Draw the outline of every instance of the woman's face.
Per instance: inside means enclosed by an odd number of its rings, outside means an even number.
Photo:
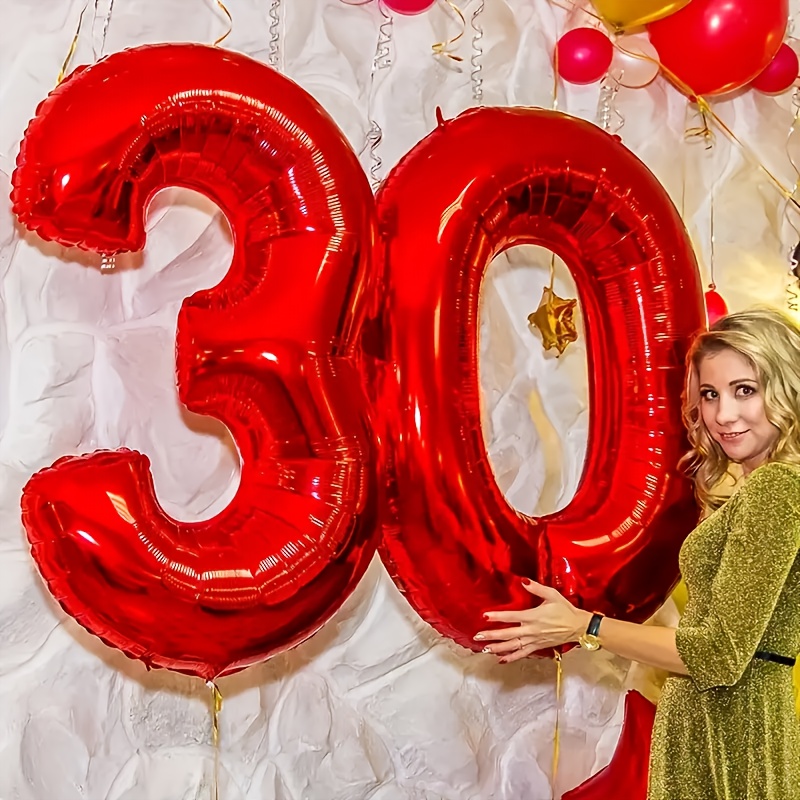
[[[703,422],[712,438],[719,444],[729,459],[741,464],[745,475],[765,462],[779,434],[778,429],[766,417],[763,389],[759,382],[753,365],[741,354],[731,349],[727,348],[703,358],[698,369],[701,414]]]

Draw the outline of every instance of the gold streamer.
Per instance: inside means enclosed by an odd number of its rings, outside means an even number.
[[[569,12],[577,10],[582,12],[599,22],[607,24],[601,16],[591,11],[584,6],[578,6],[575,2],[571,2],[569,6],[564,5],[556,0],[550,0],[551,4],[564,10]]]
[[[57,80],[57,85],[61,83],[66,76],[68,68],[77,46],[82,26],[84,16],[89,4],[89,0],[87,0],[80,14],[78,24],[66,57],[63,62]]]
[[[560,720],[563,672],[562,657],[561,652],[556,652],[554,656],[557,665],[556,686],[556,714],[554,736],[553,756],[552,767],[552,787],[555,794],[560,751]]]
[[[786,287],[786,303],[788,310],[800,322],[800,242],[797,243],[790,255],[789,283]],[[792,103],[794,110],[794,115],[785,146],[786,154],[796,173],[792,195],[796,195],[800,178],[800,166],[794,158],[792,148],[792,141],[800,135],[798,124],[800,120],[800,88],[795,88],[792,98]],[[800,229],[789,219],[789,223],[800,239]]]
[[[462,57],[448,51],[454,45],[464,36],[466,29],[466,19],[462,10],[451,0],[444,0],[445,3],[458,18],[462,27],[458,34],[445,41],[435,43],[432,47],[433,53],[438,56],[444,56],[454,61],[459,62],[463,61]]]
[[[214,751],[214,757],[213,800],[219,800],[219,744],[220,740],[219,729],[219,719],[223,704],[223,700],[220,692],[216,684],[212,681],[208,681],[207,685],[211,690],[212,694],[211,701],[212,723],[212,740]]]
[[[232,32],[233,22],[232,16],[229,10],[221,0],[215,0],[216,4],[219,8],[226,16],[228,20],[228,29],[222,36],[217,38],[213,43],[213,46],[219,46],[230,34]]]
[[[472,68],[470,75],[473,100],[475,100],[479,106],[483,104],[483,94],[482,59],[484,51],[482,44],[482,40],[484,37],[484,31],[480,19],[485,7],[485,0],[479,0],[479,3],[471,17],[471,26],[474,32],[472,39],[472,53],[470,61]]]
[[[795,209],[800,212],[800,202],[794,197],[794,193],[784,185],[754,153],[736,135],[723,120],[718,117],[704,98],[698,97],[696,102],[700,109],[709,115],[719,129],[738,147],[745,157],[761,170],[779,191],[788,202],[792,204]]]

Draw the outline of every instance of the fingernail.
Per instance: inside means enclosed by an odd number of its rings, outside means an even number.
[[[484,653],[488,654],[492,652],[489,646],[482,648],[481,652]]]
[[[523,585],[532,585],[533,583],[533,581],[531,579],[525,578],[522,580]]]
[[[483,640],[486,638],[483,634],[479,633],[474,636],[475,641],[476,640]]]
[[[500,658],[498,661],[498,663],[502,664],[506,664],[507,662],[505,658]]]
[[[490,618],[488,613],[484,613],[483,612],[482,617],[484,620],[489,620]]]

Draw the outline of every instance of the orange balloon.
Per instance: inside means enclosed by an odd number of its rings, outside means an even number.
[[[592,0],[596,9],[604,21],[618,30],[642,26],[670,15],[689,4],[690,0]]]

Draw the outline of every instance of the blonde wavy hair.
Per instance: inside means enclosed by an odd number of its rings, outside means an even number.
[[[734,350],[748,360],[753,367],[764,396],[765,411],[768,421],[779,430],[778,436],[767,460],[800,465],[800,326],[788,316],[777,310],[768,308],[755,308],[750,310],[730,314],[720,319],[706,332],[699,334],[693,343],[687,356],[687,373],[682,412],[691,449],[681,460],[681,465],[694,483],[696,497],[704,512],[708,513],[723,505],[727,497],[713,493],[726,474],[730,474],[730,462],[719,444],[712,439],[702,420],[699,387],[699,366],[703,359],[726,349]]]

